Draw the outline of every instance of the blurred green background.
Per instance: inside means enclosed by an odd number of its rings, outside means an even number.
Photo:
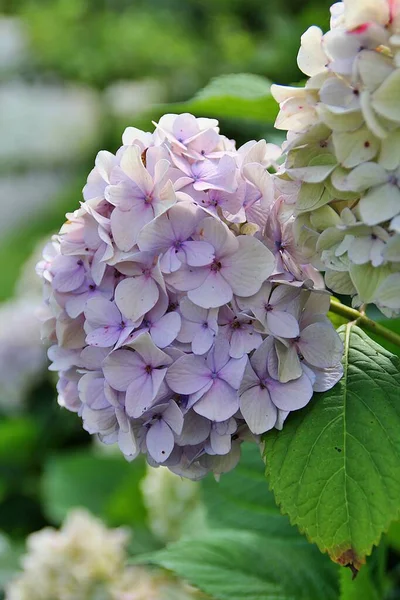
[[[0,530],[6,538],[0,538],[0,586],[14,567],[14,559],[27,534],[49,524],[59,524],[70,506],[81,503],[104,518],[109,525],[127,523],[135,528],[136,552],[158,544],[148,532],[146,512],[137,486],[144,473],[144,463],[127,464],[120,456],[100,449],[82,429],[79,418],[57,406],[54,377],[46,371],[45,349],[41,346],[34,312],[40,304],[40,284],[33,273],[39,245],[62,225],[65,212],[77,209],[83,186],[99,149],[117,150],[125,126],[132,125],[146,129],[163,112],[188,110],[197,115],[220,117],[222,131],[240,142],[254,138],[278,139],[272,127],[278,109],[269,94],[269,81],[288,84],[302,79],[295,62],[301,34],[311,23],[328,29],[330,0],[35,0],[0,0],[0,337]],[[255,76],[223,77],[248,72]],[[238,97],[231,101],[230,92]]]

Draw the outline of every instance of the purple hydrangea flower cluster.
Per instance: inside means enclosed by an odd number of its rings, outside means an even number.
[[[196,479],[211,471],[218,475],[236,466],[242,441],[281,426],[289,412],[306,406],[315,391],[330,389],[341,376],[342,343],[328,320],[329,297],[321,288],[321,276],[307,262],[294,242],[292,206],[283,202],[282,193],[267,168],[276,167],[277,148],[263,141],[249,142],[237,150],[234,143],[220,134],[217,120],[169,114],[162,117],[152,134],[129,127],[123,135],[123,145],[116,154],[100,151],[83,192],[84,200],[47,247],[38,269],[45,282],[45,297],[52,316],[43,324],[50,346],[51,369],[59,372],[59,404],[81,415],[84,428],[107,444],[117,443],[128,460],[143,452],[152,466],[164,465],[177,474]]]

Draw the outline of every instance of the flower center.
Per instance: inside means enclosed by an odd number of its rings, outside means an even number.
[[[216,259],[214,259],[214,260],[210,266],[211,271],[215,272],[219,272],[221,270],[222,266],[221,262]]]

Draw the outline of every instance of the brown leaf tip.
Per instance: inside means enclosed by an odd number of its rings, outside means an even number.
[[[344,567],[349,568],[352,572],[353,575],[352,578],[354,580],[358,573],[360,568],[363,561],[361,561],[353,549],[354,548],[350,548],[342,552],[339,556],[334,559],[337,563]]]

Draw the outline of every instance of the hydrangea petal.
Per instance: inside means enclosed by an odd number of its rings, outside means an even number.
[[[275,426],[278,411],[271,399],[268,389],[257,385],[243,392],[240,397],[240,410],[245,420],[251,431],[255,434],[261,434],[271,429]]]
[[[146,436],[146,443],[148,451],[151,456],[156,462],[161,464],[167,460],[173,450],[174,444],[174,436],[168,425],[162,420],[158,420],[149,429]]]
[[[204,394],[200,400],[196,402],[193,408],[197,413],[213,421],[219,422],[230,418],[236,413],[239,407],[239,399],[238,392],[224,381],[220,379],[216,379],[213,383],[212,387]]]

